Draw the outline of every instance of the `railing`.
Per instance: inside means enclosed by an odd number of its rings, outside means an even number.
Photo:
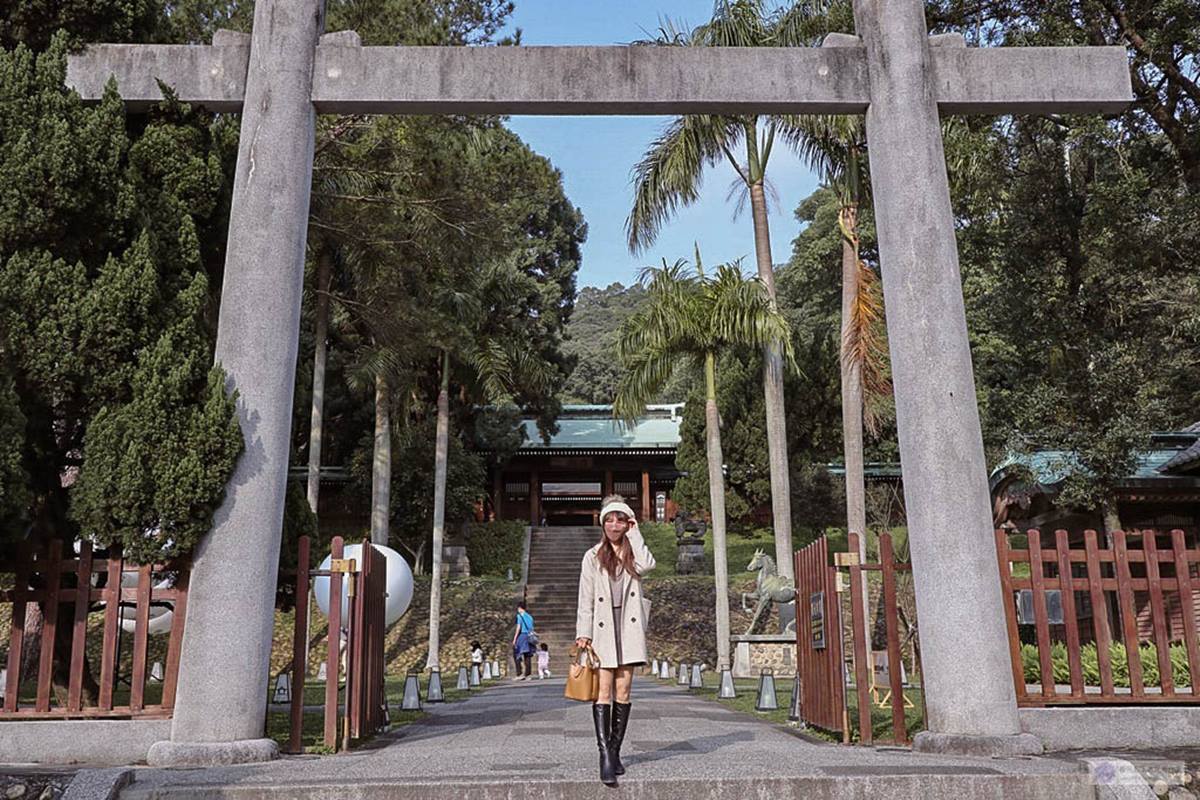
[[[185,563],[139,565],[123,562],[119,547],[112,548],[106,558],[94,558],[91,542],[82,542],[78,557],[62,558],[62,543],[56,540],[43,552],[33,552],[27,544],[19,549],[14,562],[0,566],[0,572],[14,575],[13,588],[0,593],[0,601],[11,606],[11,625],[8,640],[7,674],[0,719],[120,718],[169,718],[173,713],[188,590],[189,568]],[[160,702],[147,702],[147,666],[152,607],[170,606],[171,616]],[[38,605],[43,618],[32,706],[21,697],[28,688],[21,669],[26,645],[26,610],[32,602]],[[119,705],[116,701],[121,660],[121,606],[134,609],[128,699]],[[87,657],[88,643],[100,638],[100,667],[97,697],[85,697],[85,684],[90,681]],[[52,696],[56,657],[69,660],[66,698]],[[56,652],[56,644],[65,640],[58,629],[63,622],[71,626],[69,653]],[[124,575],[137,575],[133,586],[122,585]]]
[[[1048,548],[1039,530],[1026,531],[1027,547],[1011,547],[1010,532],[999,530],[995,533],[1014,681],[1018,705],[1200,703],[1200,651],[1197,645],[1197,592],[1200,582],[1194,571],[1200,560],[1200,549],[1187,546],[1184,531],[1113,532],[1103,546],[1096,531],[1084,531],[1081,546],[1064,530],[1057,530]],[[1033,645],[1022,645],[1021,616],[1031,619]],[[1169,546],[1163,548],[1158,539],[1169,538]],[[1189,690],[1178,691],[1185,682]]]
[[[848,536],[848,553],[838,554],[838,564],[849,567],[849,589],[859,736],[861,744],[871,744],[874,739],[872,712],[874,707],[890,708],[893,741],[905,744],[908,740],[906,709],[914,705],[905,693],[905,676],[902,657],[899,618],[899,602],[896,578],[898,572],[911,570],[911,563],[896,561],[891,533],[879,534],[879,563],[858,563],[860,534],[851,531]],[[870,652],[867,611],[864,605],[865,572],[880,572],[887,649],[878,653]]]
[[[347,642],[352,647],[347,669],[351,674],[348,708],[351,736],[357,738],[372,734],[382,729],[386,721],[385,667],[384,663],[385,613],[387,577],[386,556],[364,541],[357,580],[358,590],[351,604],[352,636]]]
[[[842,648],[842,623],[837,570],[830,563],[826,537],[822,537],[794,554],[797,664],[801,690],[800,718],[805,722],[831,731],[843,731],[845,727],[845,701]]]
[[[331,568],[327,570],[309,570],[310,539],[304,535],[299,539],[291,691],[291,726],[288,751],[294,753],[302,752],[304,689],[307,672],[305,653],[308,634],[308,595],[312,577],[329,578],[329,603],[324,710],[323,743],[328,749],[337,750],[339,742],[339,685],[341,674],[341,633],[345,615],[346,647],[345,714],[341,716],[341,748],[348,749],[351,739],[373,734],[384,727],[387,718],[384,653],[386,590],[386,557],[364,540],[358,559],[345,559],[343,537],[334,537],[331,544]],[[348,609],[342,608],[342,582],[348,580]]]

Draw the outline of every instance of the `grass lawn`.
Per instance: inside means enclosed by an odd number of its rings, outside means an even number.
[[[720,700],[716,697],[719,686],[719,673],[707,671],[702,674],[703,689],[688,689],[689,693],[732,709],[758,717],[772,723],[793,728],[798,726],[787,719],[791,703],[793,680],[784,678],[776,678],[777,711],[759,711],[755,709],[759,681],[755,679],[735,679],[736,699]],[[872,708],[873,737],[875,743],[893,741],[890,705],[888,709]],[[906,711],[906,723],[909,739],[924,728],[921,710],[921,695],[919,689],[906,690],[906,695],[914,706]],[[857,719],[857,701],[855,692],[848,690],[848,701],[852,743],[860,741]],[[842,742],[841,733],[810,727],[803,729],[806,734],[830,742]],[[665,681],[655,678],[663,683],[675,684],[675,678]]]
[[[727,535],[727,557],[730,579],[734,581],[757,574],[745,570],[756,550],[761,549],[775,559],[775,546],[773,532],[768,528],[756,528],[748,534],[732,533]],[[656,578],[675,575],[677,551],[674,529],[672,525],[661,523],[646,523],[641,526],[648,547],[654,553],[657,564],[651,575]],[[830,551],[846,551],[848,538],[844,530],[840,528],[829,528],[824,532],[829,541]],[[908,551],[906,527],[891,528],[894,549],[898,558],[904,558]],[[712,575],[713,551],[712,535],[710,530],[705,533],[706,574]],[[878,558],[878,537],[872,533],[867,541],[868,559],[875,562]],[[794,544],[797,551],[810,542],[808,531],[795,531]]]
[[[400,707],[403,697],[405,675],[390,675],[386,677],[385,687],[393,728],[409,724],[428,715],[427,711],[401,711]],[[303,717],[302,747],[305,753],[327,753],[332,752],[323,744],[324,716],[323,711],[307,711]],[[290,714],[286,711],[269,711],[267,717],[267,736],[278,742],[281,747],[286,747],[290,736]],[[304,695],[305,705],[318,705],[324,702],[325,684],[306,681]],[[444,690],[445,702],[458,702],[469,698],[473,690],[458,690],[454,688],[457,678],[455,673],[447,682],[444,677]],[[423,698],[428,687],[426,674],[421,676],[421,692]],[[352,740],[352,748],[368,740]],[[483,686],[493,685],[494,681],[484,681]],[[339,692],[339,698],[344,692],[344,687]]]
[[[22,707],[31,707],[36,703],[37,679],[21,681],[18,695],[18,701]],[[162,683],[147,679],[143,695],[143,704],[149,706],[161,704],[163,687]],[[131,690],[129,686],[120,682],[113,690],[113,707],[129,706]],[[50,696],[52,707],[57,707],[61,699],[65,705],[65,695],[60,698],[52,687]]]
[[[753,557],[755,550],[761,549],[774,559],[775,547],[772,530],[765,528],[753,530],[750,535],[732,534],[727,535],[727,559],[731,581],[757,573],[747,572],[745,568]],[[676,575],[677,544],[673,525],[657,523],[648,523],[641,526],[648,547],[654,553],[657,564],[651,575],[656,578]],[[707,574],[712,575],[713,553],[711,530],[706,532],[704,541]]]

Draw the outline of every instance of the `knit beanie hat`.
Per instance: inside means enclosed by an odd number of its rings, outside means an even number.
[[[623,502],[619,501],[613,501],[604,505],[600,513],[600,519],[602,524],[608,514],[612,512],[618,512],[622,513],[631,519],[635,520],[636,516],[630,506]]]

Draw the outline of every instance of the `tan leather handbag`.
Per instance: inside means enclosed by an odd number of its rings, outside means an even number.
[[[564,696],[568,699],[584,702],[595,702],[599,695],[599,678],[600,662],[593,648],[589,645],[583,651],[587,656],[586,663],[579,663],[579,650],[578,646],[572,646],[570,651],[571,663],[568,672]]]

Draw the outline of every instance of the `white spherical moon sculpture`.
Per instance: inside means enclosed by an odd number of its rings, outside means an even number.
[[[390,626],[407,611],[413,597],[413,576],[412,571],[406,560],[396,551],[386,546],[371,545],[385,556],[387,565],[385,624]],[[329,613],[329,577],[319,576],[313,579],[313,594],[320,610],[327,618]],[[354,559],[361,569],[361,544],[345,545],[343,558]],[[348,581],[343,578],[342,587],[342,619],[344,625],[349,608],[348,593]],[[318,570],[329,570],[332,560],[332,555],[327,555],[320,565]]]
[[[148,621],[147,632],[151,635],[159,635],[170,632],[173,618],[173,607],[167,607],[159,605],[151,605],[148,609]],[[119,617],[121,628],[128,633],[134,633],[136,629],[136,604],[127,601],[119,604]],[[121,575],[121,587],[126,588],[133,588],[137,586],[139,578],[138,573],[125,571]],[[164,579],[154,585],[155,590],[167,589],[171,587],[171,580]]]

